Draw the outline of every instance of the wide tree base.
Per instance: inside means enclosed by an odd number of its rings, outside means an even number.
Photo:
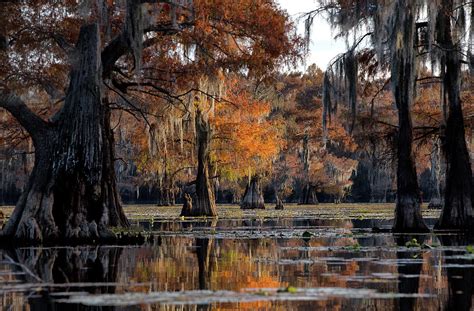
[[[394,222],[392,232],[397,233],[426,233],[430,232],[430,230],[425,223],[422,217],[420,204],[418,200],[412,196],[402,196],[397,199]]]
[[[258,176],[254,176],[249,183],[246,188],[244,196],[241,203],[241,209],[265,209],[264,198],[260,187],[259,180]]]
[[[46,121],[33,114],[19,98],[9,104],[10,112],[23,119],[34,144],[35,154],[35,163],[28,182],[11,216],[0,233],[3,241],[9,243],[46,244],[54,245],[67,244],[119,243],[120,241],[110,229],[112,227],[127,227],[129,223],[124,212],[117,189],[114,165],[116,159],[114,151],[114,134],[110,124],[110,111],[107,98],[103,92],[101,68],[99,24],[91,24],[81,27],[75,54],[77,58],[71,68],[69,86],[67,90],[64,105],[58,113]]]

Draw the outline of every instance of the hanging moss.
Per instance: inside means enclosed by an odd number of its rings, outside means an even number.
[[[141,1],[135,0],[127,0],[127,13],[126,20],[125,31],[127,42],[132,52],[133,58],[134,58],[135,72],[139,73],[141,69],[142,55],[142,50],[143,36],[144,30],[147,24],[148,20],[145,16],[143,5],[142,6]]]

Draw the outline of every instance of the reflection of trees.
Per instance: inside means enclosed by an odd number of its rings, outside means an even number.
[[[6,254],[17,263],[13,267],[18,272],[28,272],[18,276],[26,283],[49,283],[64,284],[71,283],[70,286],[65,285],[55,288],[51,288],[46,292],[42,292],[41,295],[33,295],[28,300],[32,310],[39,310],[62,309],[60,305],[53,302],[49,296],[50,292],[63,292],[86,291],[96,294],[103,293],[115,293],[115,285],[108,285],[103,283],[113,283],[117,282],[118,263],[122,252],[122,248],[93,247],[95,248],[67,248],[53,249],[33,248],[17,249]],[[66,310],[90,310],[90,308],[82,305],[73,306],[68,304],[63,306]],[[90,286],[83,287],[74,286],[74,283],[91,283]],[[96,310],[108,310],[111,308],[101,307]],[[94,283],[102,283],[100,286],[95,286]]]
[[[474,268],[472,267],[473,261],[472,259],[458,258],[448,258],[458,254],[451,250],[445,250],[444,252],[447,277],[449,286],[448,295],[448,300],[444,308],[446,310],[470,310],[472,305],[472,299],[474,291]],[[472,245],[474,239],[461,235],[446,235],[440,236],[440,240],[443,246],[457,246]],[[463,267],[462,265],[468,265]]]
[[[211,255],[213,251],[214,238],[196,238],[195,242],[197,259],[198,259],[199,277],[199,289],[203,290],[206,289],[210,289],[210,280],[212,269]],[[213,219],[206,224],[213,230],[214,230],[217,224],[217,219]]]
[[[423,261],[415,261],[412,263],[398,263],[398,292],[401,294],[418,294],[419,290],[420,273],[423,265]],[[403,297],[398,299],[398,309],[403,311],[414,310],[415,303],[417,298],[409,297]],[[403,247],[408,242],[415,238],[420,244],[424,244],[425,236],[418,236],[402,235],[395,238],[396,243],[399,247]],[[417,249],[413,251],[397,251],[397,257],[398,261],[409,260],[414,260],[414,257],[420,256],[420,251]]]
[[[197,259],[198,259],[199,277],[199,289],[203,290],[210,289],[210,279],[212,270],[211,261],[211,253],[212,249],[213,239],[207,239],[197,238],[195,242]]]

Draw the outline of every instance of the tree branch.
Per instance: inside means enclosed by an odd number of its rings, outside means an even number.
[[[12,93],[2,93],[0,96],[0,107],[5,109],[10,112],[13,116],[26,130],[35,141],[48,129],[48,123],[36,114],[25,104],[21,98],[16,95]]]

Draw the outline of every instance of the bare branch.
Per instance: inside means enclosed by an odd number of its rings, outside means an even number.
[[[13,93],[4,93],[0,95],[0,107],[5,109],[10,112],[13,116],[20,124],[30,135],[34,141],[38,139],[48,128],[48,123],[36,114],[25,104],[21,98]]]

